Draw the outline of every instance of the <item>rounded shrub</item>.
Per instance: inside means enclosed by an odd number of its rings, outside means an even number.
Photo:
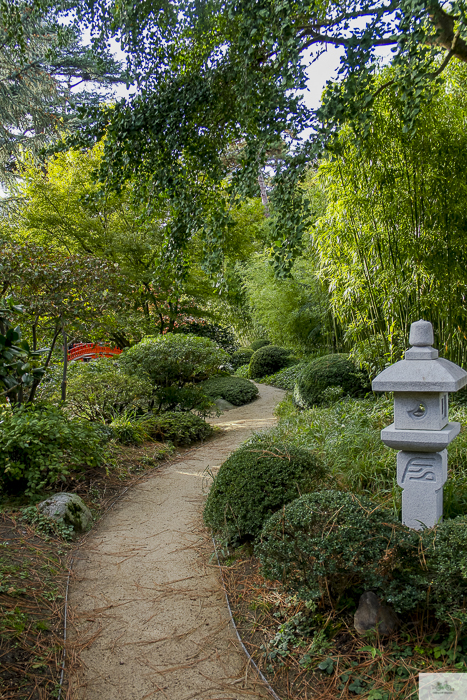
[[[170,441],[175,445],[188,445],[194,442],[206,439],[212,435],[214,431],[211,425],[197,415],[187,412],[168,412],[152,417],[145,422],[144,427],[152,437],[160,441]]]
[[[401,524],[390,512],[366,498],[345,492],[326,490],[304,495],[289,503],[265,523],[255,550],[262,564],[262,573],[268,578],[281,580],[288,590],[306,600],[324,597],[334,604],[344,592],[360,594],[366,590],[372,590],[385,600],[392,602],[397,611],[410,610],[425,599],[424,578],[418,556],[419,535]]]
[[[248,378],[249,376],[249,364],[241,365],[236,371],[235,369],[235,376],[241,377],[244,378]]]
[[[203,382],[202,387],[205,393],[214,399],[221,398],[231,403],[235,406],[241,406],[254,400],[258,395],[259,391],[255,384],[247,379],[235,376],[228,376],[224,377],[214,377]]]
[[[18,494],[23,492],[31,497],[60,480],[65,480],[70,471],[84,470],[88,467],[100,466],[105,456],[104,441],[102,433],[94,428],[92,423],[75,419],[70,420],[61,409],[53,406],[29,405],[12,411],[8,408],[0,414],[0,486],[7,493]]]
[[[270,515],[301,493],[316,488],[322,481],[325,476],[325,469],[312,453],[297,447],[274,442],[273,438],[266,433],[255,436],[231,455],[222,465],[213,482],[204,510],[204,522],[216,532],[220,533],[230,541],[254,538],[259,533],[264,522]]]
[[[252,357],[250,361],[250,377],[254,379],[274,374],[288,365],[289,361],[290,351],[278,346],[268,345],[257,350]]]
[[[238,350],[232,353],[230,363],[235,370],[244,365],[248,365],[254,353],[254,351],[250,348],[239,348]]]
[[[181,386],[202,381],[219,371],[221,367],[229,363],[229,355],[217,345],[214,341],[189,334],[178,334],[169,333],[156,337],[146,337],[140,343],[127,349],[120,355],[119,363],[127,372],[141,376],[145,374],[156,387]]]
[[[263,339],[259,339],[257,340],[256,340],[251,343],[251,347],[255,352],[259,349],[263,347],[267,346],[271,344],[270,341]]]
[[[294,389],[294,403],[301,408],[307,408],[324,403],[327,396],[324,392],[329,387],[341,387],[344,395],[348,395],[352,397],[362,396],[370,390],[368,377],[349,360],[347,355],[341,354],[331,354],[314,360],[304,367],[297,379]]]
[[[301,362],[285,368],[274,374],[265,376],[261,378],[261,382],[279,388],[289,391],[292,391],[298,378],[306,364],[306,363]]]

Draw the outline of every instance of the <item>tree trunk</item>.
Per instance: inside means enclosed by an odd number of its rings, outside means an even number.
[[[258,179],[260,190],[262,203],[264,208],[264,214],[265,218],[269,218],[270,216],[268,199],[265,181],[264,176],[261,170],[259,170]]]
[[[64,329],[62,333],[64,348],[64,352],[63,373],[61,385],[61,400],[64,401],[66,400],[67,386],[67,379],[68,359],[67,336],[66,332]]]

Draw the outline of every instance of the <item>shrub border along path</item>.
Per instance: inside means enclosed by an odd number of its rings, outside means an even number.
[[[212,422],[225,430],[224,434],[164,468],[153,477],[131,489],[99,523],[75,553],[74,576],[70,589],[71,618],[73,626],[72,645],[80,650],[81,670],[70,677],[71,698],[90,700],[142,700],[148,698],[179,700],[239,700],[245,698],[258,700],[270,697],[262,682],[256,678],[230,624],[217,564],[211,560],[212,546],[209,534],[202,524],[201,511],[209,481],[206,470],[215,471],[231,452],[255,430],[271,426],[274,422],[273,409],[283,396],[284,391],[262,385],[260,398],[251,404],[232,410]]]

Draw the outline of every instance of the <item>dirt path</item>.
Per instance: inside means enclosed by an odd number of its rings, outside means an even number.
[[[226,430],[222,436],[188,454],[129,491],[100,522],[75,557],[74,576],[70,589],[70,606],[75,633],[80,641],[89,640],[81,655],[83,669],[80,677],[72,678],[73,700],[144,700],[148,698],[159,700],[257,700],[270,697],[252,669],[247,667],[245,655],[231,626],[217,567],[209,562],[213,546],[202,523],[203,473],[207,467],[215,471],[231,452],[254,431],[274,424],[273,410],[284,394],[282,390],[260,385],[260,398],[251,404],[225,413],[213,422]]]

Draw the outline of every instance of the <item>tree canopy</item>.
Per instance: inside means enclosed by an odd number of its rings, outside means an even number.
[[[334,137],[343,123],[350,123],[360,138],[366,137],[381,93],[391,89],[403,111],[402,128],[411,133],[423,104],[435,94],[441,73],[452,58],[467,60],[465,6],[463,1],[446,6],[437,2],[390,1],[300,2],[289,0],[244,0],[122,3],[111,0],[82,0],[75,5],[78,16],[92,26],[97,47],[115,36],[127,53],[130,73],[137,89],[133,97],[114,106],[93,111],[94,128],[83,130],[83,142],[105,138],[105,151],[100,178],[116,189],[137,176],[143,200],[157,198],[162,192],[169,197],[172,214],[169,233],[172,254],[185,247],[201,227],[211,250],[206,262],[212,271],[218,271],[221,264],[216,245],[230,225],[232,208],[244,197],[259,193],[258,175],[266,167],[270,176],[271,246],[279,270],[288,271],[301,243],[311,210],[300,186],[310,162],[326,149],[339,146]],[[304,100],[308,64],[329,45],[340,46],[344,52],[338,81],[327,86],[322,106],[316,111],[308,109]],[[391,71],[384,85],[378,78],[379,52],[383,48],[392,50]],[[219,196],[219,186],[228,181],[229,200]]]

